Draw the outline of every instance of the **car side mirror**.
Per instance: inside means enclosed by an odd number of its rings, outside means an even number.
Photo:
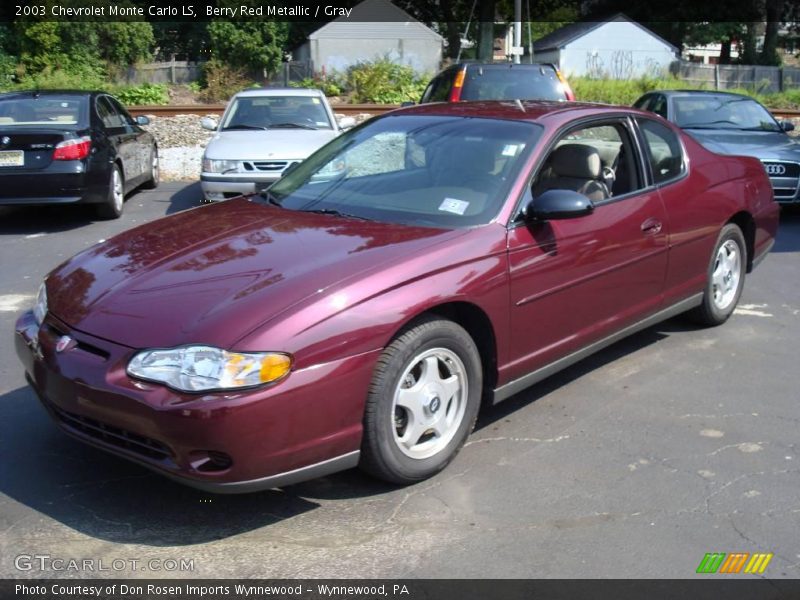
[[[150,124],[150,120],[147,116],[141,115],[135,117],[135,120],[138,125],[148,125]]]
[[[790,132],[794,130],[795,128],[794,124],[791,121],[787,120],[783,120],[785,121],[781,121],[780,125],[784,132]]]
[[[218,125],[217,121],[210,117],[204,117],[200,123],[202,128],[207,130],[214,131],[217,129]]]
[[[347,116],[341,118],[337,120],[338,125],[341,130],[346,130],[351,128],[356,125],[356,121],[354,117]]]
[[[591,214],[595,210],[591,200],[582,194],[571,190],[559,189],[552,189],[546,191],[539,196],[533,198],[525,208],[523,212],[526,221],[537,222],[552,220],[576,218]]]

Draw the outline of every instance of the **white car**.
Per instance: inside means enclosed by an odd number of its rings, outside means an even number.
[[[243,91],[232,97],[219,123],[208,117],[202,120],[202,127],[217,132],[206,147],[202,162],[201,185],[204,202],[215,202],[264,189],[280,178],[286,169],[302,160],[356,122],[347,116],[338,123],[324,94],[317,89],[271,88]]]

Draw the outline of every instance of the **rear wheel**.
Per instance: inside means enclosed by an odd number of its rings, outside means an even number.
[[[361,459],[361,467],[370,474],[393,483],[408,484],[423,480],[442,470],[455,456],[474,426],[482,391],[482,373],[480,356],[474,342],[465,330],[451,321],[429,318],[406,330],[387,347],[377,364],[366,404]]]
[[[157,188],[160,182],[160,169],[158,149],[154,146],[152,149],[150,157],[150,178],[141,186],[145,189],[153,189]]]
[[[119,218],[123,212],[124,198],[124,180],[119,166],[115,164],[112,168],[109,180],[107,195],[105,202],[98,205],[97,208],[98,215],[102,218],[109,219]]]
[[[722,230],[712,255],[708,271],[707,285],[703,297],[702,304],[690,313],[693,318],[702,325],[713,326],[724,323],[734,311],[741,295],[744,283],[747,260],[747,252],[744,237],[740,228],[734,224],[727,224]]]

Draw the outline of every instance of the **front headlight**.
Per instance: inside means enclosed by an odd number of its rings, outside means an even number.
[[[202,171],[209,173],[218,173],[223,174],[229,172],[235,172],[239,170],[239,161],[233,160],[219,160],[203,158],[202,165]]]
[[[256,386],[276,381],[286,375],[291,368],[292,360],[288,354],[270,352],[264,353],[236,353],[209,346],[189,346],[180,348],[144,350],[138,353],[130,360],[126,372],[133,377],[165,384],[173,389],[189,392],[203,392],[213,390],[231,390]]]
[[[39,288],[33,310],[34,317],[37,324],[41,325],[45,317],[48,310],[47,299],[46,285],[43,281]]]

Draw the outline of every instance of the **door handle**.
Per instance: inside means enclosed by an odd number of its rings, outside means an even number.
[[[648,219],[641,224],[641,230],[644,234],[649,235],[655,235],[659,233],[662,228],[662,223],[656,219]]]

